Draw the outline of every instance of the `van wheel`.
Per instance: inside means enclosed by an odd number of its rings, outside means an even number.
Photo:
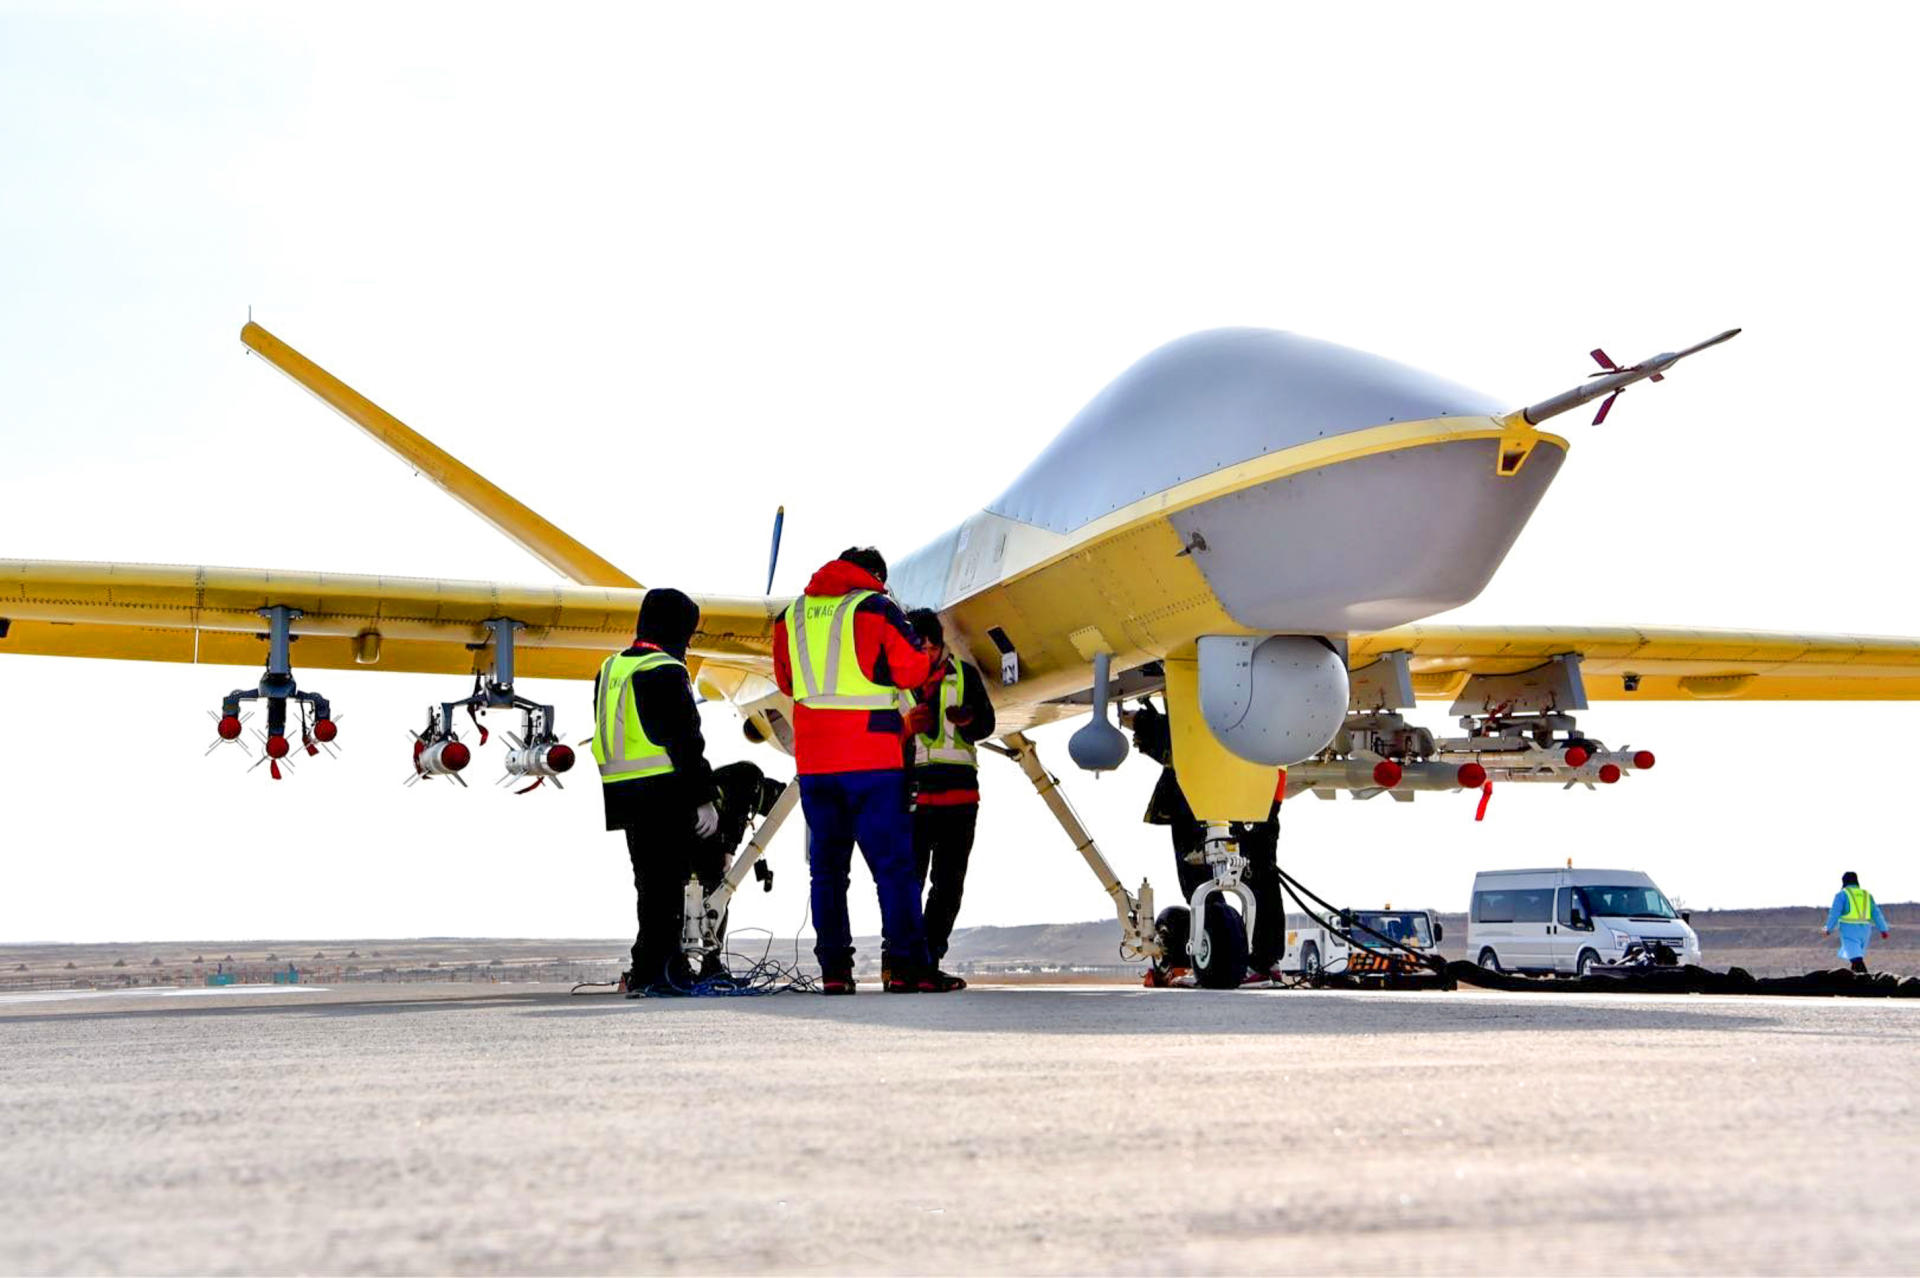
[[[1591,967],[1599,961],[1596,951],[1589,949],[1582,949],[1577,957],[1575,974],[1577,978],[1584,978],[1589,975]]]
[[[1502,970],[1495,951],[1491,947],[1482,949],[1478,957],[1478,967],[1491,972],[1498,973]]]
[[[1322,970],[1321,958],[1316,942],[1308,942],[1302,948],[1300,960],[1300,969],[1303,975],[1311,977],[1320,975]]]

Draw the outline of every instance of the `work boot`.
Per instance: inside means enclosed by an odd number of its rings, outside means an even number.
[[[1240,983],[1240,989],[1269,989],[1274,988],[1275,983],[1271,972],[1255,968],[1249,968]]]
[[[834,971],[832,972],[823,972],[820,984],[820,993],[828,996],[852,995],[856,993],[857,985],[850,971]]]
[[[920,974],[906,967],[889,967],[883,969],[883,989],[889,993],[915,993],[922,992],[923,984]]]
[[[923,983],[921,992],[933,992],[937,993],[956,992],[967,988],[967,982],[962,978],[935,967],[930,970],[926,979],[927,983]]]
[[[1869,975],[1868,969],[1863,958],[1858,958],[1851,959],[1850,966],[1850,970],[1855,973],[1862,976]]]

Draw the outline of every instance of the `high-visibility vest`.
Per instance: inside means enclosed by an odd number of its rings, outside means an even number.
[[[961,736],[957,726],[947,721],[945,712],[949,707],[962,705],[964,689],[964,663],[956,658],[950,661],[952,672],[942,679],[931,707],[933,714],[932,732],[917,735],[914,742],[916,765],[939,764],[956,764],[977,768],[977,748]],[[911,695],[902,694],[902,710],[912,708]]]
[[[801,596],[787,609],[785,620],[795,702],[811,709],[868,711],[897,708],[897,690],[869,680],[859,664],[855,633],[855,614],[861,602],[877,592],[861,590],[841,596]]]
[[[618,653],[606,659],[601,668],[593,750],[603,784],[669,774],[675,769],[664,747],[650,740],[641,723],[632,690],[632,680],[636,674],[669,665],[685,669],[684,662],[663,651],[650,651],[634,657]]]
[[[1842,889],[1848,900],[1848,912],[1840,918],[1840,923],[1872,923],[1874,904],[1871,894],[1859,887],[1847,887]]]

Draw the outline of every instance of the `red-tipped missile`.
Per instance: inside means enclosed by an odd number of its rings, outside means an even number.
[[[416,770],[422,776],[454,775],[463,770],[471,761],[471,751],[464,743],[451,739],[434,742],[418,749],[414,762]]]
[[[312,731],[313,736],[318,742],[329,743],[336,739],[338,732],[337,725],[330,718],[322,718],[315,721]]]
[[[1633,757],[1633,765],[1635,769],[1642,771],[1652,769],[1656,761],[1654,753],[1646,750],[1636,751]]]
[[[1569,747],[1565,752],[1564,759],[1567,766],[1575,768],[1583,766],[1588,760],[1590,756],[1588,749],[1578,745]]]
[[[233,715],[225,715],[218,721],[217,732],[220,739],[224,741],[233,741],[238,739],[242,731],[242,725],[240,719]]]
[[[1403,771],[1400,765],[1390,760],[1383,760],[1377,762],[1372,771],[1372,779],[1380,787],[1390,789],[1402,781]]]
[[[278,760],[286,757],[290,751],[290,744],[284,735],[275,734],[268,737],[265,744],[265,752],[270,759]]]
[[[507,773],[512,776],[546,778],[558,777],[571,769],[576,759],[574,750],[563,743],[552,742],[544,744],[514,749],[508,753],[505,764]]]
[[[1613,763],[1607,763],[1600,767],[1597,774],[1597,779],[1604,784],[1613,784],[1619,781],[1622,775],[1621,769]]]
[[[1460,766],[1456,775],[1459,786],[1464,789],[1476,789],[1485,784],[1487,778],[1486,769],[1477,763],[1470,762]]]

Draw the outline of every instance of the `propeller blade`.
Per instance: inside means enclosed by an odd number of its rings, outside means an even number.
[[[772,531],[768,572],[765,594],[771,594],[776,569],[781,547],[784,519],[784,505],[777,508]]]

